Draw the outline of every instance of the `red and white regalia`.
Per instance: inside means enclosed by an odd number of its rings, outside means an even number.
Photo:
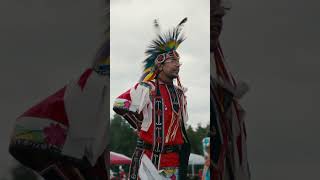
[[[152,41],[151,45],[147,48],[146,53],[147,57],[144,61],[144,70],[139,82],[133,87],[116,98],[113,109],[117,113],[125,118],[138,132],[138,137],[137,146],[132,158],[132,162],[130,168],[130,180],[140,179],[151,179],[150,174],[153,179],[158,179],[159,174],[165,178],[176,179],[185,179],[187,172],[188,161],[190,150],[190,146],[185,129],[185,124],[188,119],[186,107],[186,97],[185,95],[186,89],[181,85],[178,74],[165,83],[158,77],[162,71],[159,67],[167,62],[175,63],[175,71],[179,71],[178,67],[182,64],[178,63],[180,58],[176,50],[180,44],[184,41],[185,37],[180,34],[182,27],[187,20],[185,17],[174,29],[162,35],[158,34],[156,39]],[[155,28],[159,29],[159,23],[155,20]],[[173,81],[176,77],[178,86],[174,85]]]
[[[153,80],[147,83],[143,82],[139,83],[129,90],[120,95],[115,101],[114,106],[114,110],[124,117],[135,128],[139,129],[138,134],[139,139],[137,146],[138,151],[134,154],[133,158],[140,157],[145,153],[153,163],[157,169],[161,169],[167,167],[179,167],[179,156],[178,151],[180,147],[176,145],[182,145],[184,142],[185,134],[183,126],[188,119],[186,108],[186,97],[184,93],[186,89],[171,84],[165,84],[159,81],[159,86],[162,102],[157,101],[156,84]],[[168,151],[164,153],[157,153],[157,148],[161,151]],[[131,166],[132,171],[138,170]]]

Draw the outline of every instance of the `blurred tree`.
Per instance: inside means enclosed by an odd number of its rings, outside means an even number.
[[[197,130],[193,130],[191,126],[188,127],[187,130],[188,137],[191,145],[191,153],[193,153],[203,155],[202,142],[202,140],[203,138],[208,136],[209,126],[208,124],[206,127],[202,128],[199,124],[196,129]]]
[[[136,133],[125,120],[120,116],[116,114],[115,114],[111,121],[110,129],[111,133],[111,151],[112,151],[123,154],[129,157],[131,157],[135,149],[137,139],[137,135]],[[190,141],[191,145],[191,152],[193,153],[202,155],[203,154],[202,145],[202,140],[203,138],[208,136],[209,126],[209,125],[205,127],[201,127],[199,124],[195,130],[194,131],[190,125],[187,129],[187,131],[188,137]]]
[[[111,121],[110,129],[111,133],[111,143],[110,147],[111,151],[112,151],[123,154],[129,157],[131,157],[135,149],[137,139],[137,135],[127,122],[127,121],[117,114],[116,113]]]

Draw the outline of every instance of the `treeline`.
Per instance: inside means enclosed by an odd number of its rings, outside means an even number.
[[[123,154],[129,157],[131,157],[135,149],[137,138],[137,134],[130,126],[122,117],[118,115],[114,115],[114,116],[111,120],[110,131],[111,139],[111,143],[110,147],[111,151],[112,151]],[[187,129],[188,138],[189,138],[191,145],[191,152],[193,153],[202,155],[203,154],[202,145],[202,139],[207,136],[208,136],[209,129],[209,125],[205,127],[204,128],[199,125],[198,126],[194,131],[190,126]]]

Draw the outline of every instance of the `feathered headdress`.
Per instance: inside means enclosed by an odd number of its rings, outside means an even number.
[[[93,69],[99,74],[102,75],[110,75],[110,17],[109,8],[107,7],[105,11],[104,20],[106,21],[105,25],[106,25],[104,33],[104,41],[98,50],[92,64]]]
[[[96,54],[96,57],[95,57],[92,65],[94,70],[99,74],[102,75],[110,75],[110,43],[109,38],[106,38],[106,39],[100,47]]]
[[[181,33],[182,28],[184,24],[187,20],[187,18],[184,18],[176,27],[166,33],[160,34],[160,26],[157,20],[154,21],[154,26],[157,32],[157,38],[153,40],[149,46],[147,48],[145,52],[147,56],[147,58],[143,61],[144,65],[144,69],[142,77],[141,76],[140,81],[149,81],[153,79],[154,79],[157,74],[156,70],[156,65],[163,63],[166,60],[172,57],[179,58],[179,56],[176,50],[181,43],[185,40],[185,36]]]

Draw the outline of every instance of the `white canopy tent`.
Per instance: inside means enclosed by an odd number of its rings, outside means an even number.
[[[204,165],[205,161],[204,157],[200,155],[192,153],[191,153],[189,157],[189,166],[192,166],[192,174],[194,177],[194,165]]]

